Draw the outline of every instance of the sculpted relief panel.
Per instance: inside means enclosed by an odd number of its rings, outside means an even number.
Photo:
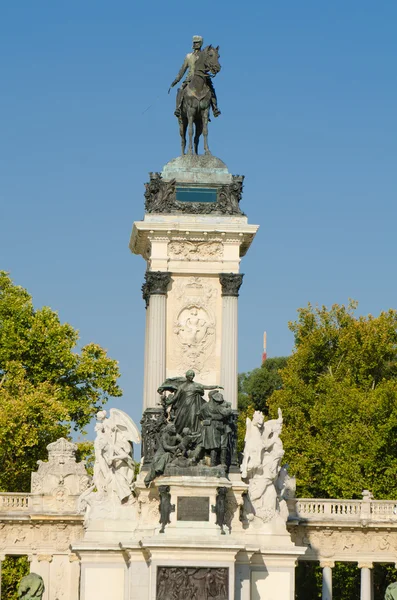
[[[322,558],[337,560],[359,560],[360,557],[372,556],[374,560],[381,560],[382,558],[387,562],[387,555],[394,557],[397,550],[397,530],[392,530],[376,531],[369,529],[364,530],[360,528],[344,529],[313,529],[308,527],[300,526],[296,528],[291,528],[292,539],[296,544],[301,545],[308,546],[307,559],[311,559],[318,560]]]
[[[183,240],[173,240],[168,245],[168,255],[171,259],[178,260],[220,260],[223,256],[223,246],[221,241],[211,240],[213,241],[195,242]]]
[[[168,331],[167,338],[167,377],[179,375],[192,368],[204,383],[218,383],[220,364],[220,285],[217,277],[181,277],[173,278],[172,288],[168,295],[167,322]]]

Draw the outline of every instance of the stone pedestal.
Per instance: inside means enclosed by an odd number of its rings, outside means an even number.
[[[186,455],[181,463],[172,461],[168,455],[161,476],[157,475],[147,489],[143,482],[158,447],[161,451],[156,457],[156,469],[165,455],[168,438],[158,437],[167,417],[156,389],[168,378],[184,376],[187,370],[195,371],[195,380],[206,386],[223,386],[225,401],[230,402],[234,422],[237,418],[237,353],[238,297],[243,278],[239,266],[259,227],[251,224],[240,208],[243,178],[231,175],[222,161],[212,156],[178,157],[166,165],[161,173],[151,173],[146,188],[145,219],[134,223],[130,244],[131,251],[145,258],[147,268],[142,289],[146,307],[146,327],[142,431],[144,464],[135,484],[130,515],[124,506],[106,515],[93,512],[88,522],[84,539],[72,548],[82,561],[80,600],[172,600],[176,598],[231,600],[292,600],[294,596],[294,571],[297,557],[305,551],[292,543],[284,521],[275,519],[270,523],[249,522],[242,514],[248,485],[242,481],[236,456],[222,460],[232,462],[229,472],[211,456],[196,465],[201,456]],[[228,421],[221,434],[232,439],[233,421]],[[217,412],[211,413],[203,420],[216,421]],[[220,448],[203,447],[217,453]],[[230,452],[232,444],[223,448]]]
[[[148,265],[143,291],[147,306],[147,321],[144,384],[144,409],[155,407],[157,386],[161,377],[181,376],[189,369],[195,370],[197,381],[209,385],[222,384],[225,388],[225,398],[237,409],[237,299],[243,276],[239,274],[241,259],[246,253],[259,227],[250,224],[238,205],[241,195],[242,177],[234,178],[220,160],[213,157],[183,157],[170,162],[164,168],[162,174],[152,174],[146,193],[146,212],[143,220],[134,223],[130,244],[131,252],[142,255]],[[160,283],[162,296],[157,298]],[[191,194],[194,201],[188,199]]]

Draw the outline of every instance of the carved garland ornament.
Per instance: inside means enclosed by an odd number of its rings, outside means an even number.
[[[168,254],[170,258],[184,260],[203,260],[220,259],[223,255],[223,247],[221,242],[217,241],[194,242],[174,240],[168,244]]]

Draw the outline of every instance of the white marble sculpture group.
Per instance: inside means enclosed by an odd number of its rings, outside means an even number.
[[[287,499],[295,496],[296,480],[288,474],[288,466],[281,466],[281,462],[284,455],[283,445],[280,436],[283,422],[281,410],[278,409],[278,419],[265,421],[263,413],[259,411],[255,412],[252,419],[246,418],[246,431],[244,452],[241,467],[242,478],[246,480],[249,486],[247,495],[245,499],[245,513],[248,521],[260,526],[264,523],[277,522],[285,524],[288,518]]]
[[[134,505],[133,489],[135,477],[136,465],[133,456],[133,443],[138,443],[142,440],[139,431],[133,420],[123,411],[114,408],[109,410],[109,417],[106,418],[107,412],[103,410],[97,413],[97,423],[95,427],[96,437],[94,444],[95,460],[92,486],[80,496],[80,508],[86,511],[86,521],[97,518],[116,518],[120,516],[120,508]]]
[[[137,518],[134,484],[136,469],[136,464],[133,458],[133,443],[139,443],[141,438],[137,426],[127,414],[117,409],[110,409],[108,419],[105,411],[100,411],[97,415],[94,470],[92,485],[80,496],[80,508],[86,515],[86,524],[89,520],[102,519],[133,518]],[[295,479],[288,474],[288,466],[280,466],[284,454],[283,445],[280,437],[283,421],[280,408],[278,419],[265,421],[263,413],[256,411],[251,419],[247,418],[245,444],[241,469],[241,477],[249,484],[244,503],[244,515],[248,526],[260,527],[268,523],[285,526],[288,516],[287,498],[294,498],[296,484]]]

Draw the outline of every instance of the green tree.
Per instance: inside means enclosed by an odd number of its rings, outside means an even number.
[[[29,561],[27,556],[13,556],[7,555],[2,563],[1,582],[1,600],[18,600],[18,587],[22,578],[29,573],[30,569]]]
[[[347,306],[335,305],[330,309],[309,306],[298,311],[298,320],[288,325],[295,335],[295,350],[282,371],[283,389],[274,392],[268,400],[271,415],[276,415],[278,406],[282,408],[284,420],[283,439],[286,460],[297,477],[298,495],[312,497],[360,498],[363,489],[369,488],[376,498],[395,498],[397,493],[397,344],[397,312],[392,309],[377,316],[355,316],[357,304],[352,302]]]
[[[119,375],[118,363],[107,356],[106,351],[96,344],[90,343],[77,352],[78,333],[70,324],[60,322],[58,314],[46,306],[35,311],[30,294],[21,287],[14,284],[7,273],[0,270],[0,491],[29,491],[31,471],[36,469],[37,459],[46,459],[46,445],[61,436],[69,435],[72,429],[82,432],[96,411],[112,396],[120,396],[122,392],[117,383]]]
[[[248,373],[243,373],[239,375],[238,384],[239,398],[238,396],[239,405],[239,409],[244,410],[249,406],[253,406],[255,410],[259,410],[268,415],[268,398],[272,395],[274,391],[281,389],[282,385],[281,371],[286,365],[288,357],[269,358],[263,362],[262,366],[253,370]]]

